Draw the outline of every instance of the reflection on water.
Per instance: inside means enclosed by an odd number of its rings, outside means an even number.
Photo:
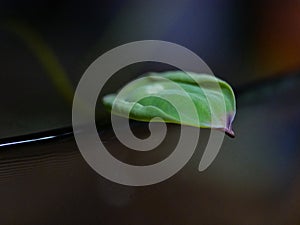
[[[91,169],[80,155],[72,135],[28,144],[0,147],[0,207],[1,211],[0,224],[143,224],[254,224],[300,224],[300,218],[300,165],[299,143],[300,109],[299,101],[300,91],[297,85],[292,85],[264,97],[263,92],[255,99],[244,94],[238,97],[238,112],[234,126],[237,136],[234,140],[227,137],[217,158],[207,170],[200,173],[197,169],[209,130],[201,130],[201,139],[198,149],[189,163],[177,174],[164,182],[146,187],[129,187],[116,184],[104,179]],[[167,139],[159,148],[148,153],[134,153],[122,146],[109,128],[100,129],[100,136],[115,157],[134,164],[145,164],[161,160],[169,154],[176,143],[179,131],[178,126],[170,125]],[[147,127],[140,122],[133,126],[134,131],[142,136],[147,134]]]

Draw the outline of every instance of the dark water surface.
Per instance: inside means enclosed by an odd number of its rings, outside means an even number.
[[[190,161],[181,171],[171,178],[161,183],[145,187],[129,187],[113,183],[100,176],[89,167],[80,154],[73,137],[66,129],[53,132],[61,136],[46,140],[36,141],[32,143],[2,146],[17,139],[2,139],[0,150],[0,224],[26,224],[30,225],[39,224],[73,224],[107,224],[172,224],[177,225],[198,224],[256,224],[300,224],[300,172],[299,131],[300,123],[299,86],[293,81],[270,87],[258,88],[252,92],[246,91],[238,97],[238,113],[233,126],[237,137],[233,139],[226,137],[219,154],[210,167],[202,173],[197,170],[210,130],[201,130],[201,136],[198,148]],[[99,127],[99,134],[112,155],[123,161],[135,164],[149,164],[160,161],[170,153],[176,144],[179,133],[179,126],[169,125],[167,138],[159,148],[147,153],[135,153],[120,144],[109,127]],[[147,137],[147,124],[137,123],[133,125],[133,131],[143,137]],[[51,132],[27,137],[22,139],[50,136]]]

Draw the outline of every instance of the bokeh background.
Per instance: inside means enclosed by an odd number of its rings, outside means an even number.
[[[1,0],[0,8],[0,139],[51,130],[56,128],[71,127],[71,108],[73,92],[84,71],[95,59],[108,50],[131,41],[154,39],[169,41],[185,46],[196,53],[206,62],[216,75],[229,82],[235,90],[237,99],[237,116],[233,125],[236,135],[235,139],[226,138],[218,157],[207,171],[199,173],[197,168],[202,151],[177,175],[165,182],[152,187],[140,188],[118,186],[95,174],[82,159],[72,138],[55,142],[4,149],[0,155],[0,224],[131,224],[208,224],[284,224],[295,225],[300,224],[300,151],[300,117],[300,0],[274,0],[249,1],[227,0],[176,0],[170,1],[156,0],[150,1],[128,0],[119,1],[97,0],[74,1],[66,0],[37,1]],[[167,65],[145,63],[127,68],[117,73],[105,87],[103,94],[115,91],[126,82],[149,70],[164,71]],[[113,133],[104,127],[101,134],[112,149],[126,150],[116,144]],[[109,122],[99,100],[99,122]]]
[[[83,1],[54,0],[48,1],[41,1],[33,0],[27,1],[15,0],[11,1],[1,0],[0,5],[0,55],[1,59],[0,94],[1,109],[0,122],[0,137],[14,136],[25,133],[70,125],[70,102],[72,98],[72,93],[83,73],[90,63],[103,53],[117,46],[128,42],[146,39],[156,39],[174,42],[184,46],[198,54],[210,67],[216,75],[226,80],[236,88],[248,83],[278,76],[288,72],[298,70],[300,63],[300,2],[296,0],[278,1],[260,1],[214,0],[136,1],[132,0],[120,1],[91,0]],[[121,80],[132,79],[129,74],[120,74]],[[139,70],[135,70],[132,76],[139,76]]]

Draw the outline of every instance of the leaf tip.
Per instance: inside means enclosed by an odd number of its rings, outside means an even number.
[[[233,130],[232,129],[224,128],[225,133],[230,137],[233,138],[235,138],[235,134]]]
[[[233,130],[232,129],[232,123],[234,118],[234,114],[229,114],[227,117],[227,122],[226,126],[223,130],[229,137],[234,138],[235,136],[235,134]]]

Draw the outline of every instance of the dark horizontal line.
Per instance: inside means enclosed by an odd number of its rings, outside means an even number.
[[[5,138],[0,140],[0,148],[18,145],[28,144],[32,144],[33,143],[47,141],[55,139],[59,139],[69,137],[73,137],[73,132],[71,127],[67,127],[65,128],[53,129],[51,130],[40,132],[29,134],[13,137]]]
[[[300,78],[300,74],[299,70],[295,70],[297,71],[292,71],[284,73],[279,73],[271,77],[267,77],[259,80],[253,81],[235,88],[235,91],[237,95],[237,97],[241,96],[249,92],[257,91],[259,89],[263,88],[267,86],[275,86],[285,81],[294,80],[294,79],[298,79]]]
[[[46,131],[29,134],[19,136],[0,139],[0,148],[3,148],[11,146],[21,145],[28,144],[37,143],[69,137],[73,137],[73,132],[72,127],[66,127],[64,128],[54,129]],[[291,73],[279,74],[271,78],[267,78],[263,80],[252,82],[248,84],[235,88],[236,96],[237,99],[245,94],[253,91],[257,92],[267,86],[275,86],[281,83],[282,81],[289,80],[300,77],[300,72],[289,72]]]

